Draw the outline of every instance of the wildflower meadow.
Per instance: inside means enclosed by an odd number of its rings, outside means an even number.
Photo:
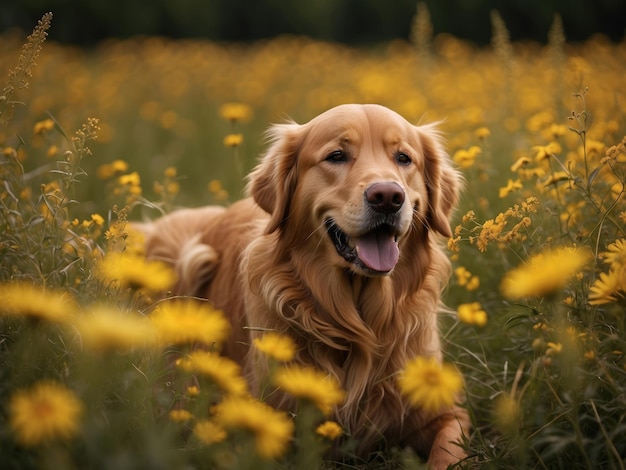
[[[230,203],[242,196],[246,175],[264,149],[264,128],[289,118],[302,123],[336,104],[376,102],[392,108],[416,124],[438,121],[447,139],[447,149],[467,182],[453,224],[454,236],[446,242],[455,270],[445,291],[441,321],[445,366],[418,357],[398,373],[398,385],[415,406],[438,407],[454,399],[454,390],[463,389],[473,428],[460,444],[469,455],[457,468],[518,469],[626,469],[626,42],[614,43],[599,35],[581,43],[569,43],[557,15],[544,43],[511,42],[504,21],[493,11],[491,46],[481,48],[447,34],[433,36],[427,9],[419,3],[410,37],[361,49],[291,35],[244,45],[148,37],[105,41],[89,50],[45,41],[55,21],[46,13],[31,32],[7,31],[0,35],[0,465],[7,469],[136,469],[425,468],[424,460],[407,449],[390,449],[365,463],[350,454],[357,444],[332,418],[331,410],[343,400],[344,391],[319,371],[292,367],[293,343],[269,331],[252,346],[271,359],[273,382],[302,403],[297,416],[288,415],[251,396],[239,366],[219,353],[232,328],[221,313],[201,299],[167,297],[175,275],[164,265],[143,259],[141,237],[129,223],[154,218],[180,207]]]

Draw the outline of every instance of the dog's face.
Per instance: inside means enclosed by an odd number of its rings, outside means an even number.
[[[399,261],[404,240],[411,230],[434,230],[450,237],[448,218],[458,194],[458,175],[441,149],[437,135],[431,127],[415,127],[392,110],[376,105],[342,105],[325,112],[305,125],[289,124],[275,126],[271,131],[273,142],[266,156],[250,177],[249,191],[259,205],[272,215],[267,231],[282,230],[292,238],[297,233],[295,241],[308,246],[309,242],[330,262],[364,275],[384,275],[390,273]]]

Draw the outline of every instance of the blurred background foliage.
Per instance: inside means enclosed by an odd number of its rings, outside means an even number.
[[[126,38],[137,35],[164,36],[175,38],[203,38],[220,41],[252,41],[287,34],[303,35],[322,40],[352,44],[370,44],[391,39],[408,37],[415,8],[415,0],[312,0],[306,1],[274,0],[115,0],[104,2],[100,0],[1,0],[0,5],[0,31],[17,26],[27,31],[44,12],[53,11],[56,17],[50,39],[66,43],[89,45],[108,37]],[[490,41],[489,11],[497,9],[507,25],[513,40],[528,39],[546,43],[546,34],[556,12],[561,13],[567,39],[575,41],[585,40],[599,31],[616,41],[623,39],[626,19],[626,3],[622,0],[444,0],[425,0],[431,15],[435,34],[446,32],[482,45]]]

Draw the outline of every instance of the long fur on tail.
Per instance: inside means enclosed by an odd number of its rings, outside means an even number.
[[[161,261],[173,267],[177,277],[177,281],[172,291],[174,295],[199,295],[206,284],[211,278],[220,261],[218,253],[209,245],[202,243],[201,238],[207,219],[218,215],[223,212],[225,208],[212,206],[193,209],[183,209],[174,212],[153,222],[133,224],[133,227],[145,235],[148,259]]]

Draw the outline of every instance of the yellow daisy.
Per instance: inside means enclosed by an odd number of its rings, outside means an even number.
[[[147,261],[143,256],[134,254],[111,252],[104,257],[99,266],[98,274],[104,281],[119,282],[122,288],[130,287],[135,289],[144,288],[154,291],[164,291],[172,287],[175,281],[175,275],[171,268],[165,264],[157,261]]]
[[[2,299],[2,306],[0,306],[0,314],[4,314],[27,317],[55,322],[64,322],[72,318],[76,309],[76,305],[70,295],[66,293],[51,291],[23,282],[0,284],[0,299]]]
[[[217,354],[204,351],[195,351],[190,354],[186,360],[181,363],[183,368],[188,371],[198,373],[208,377],[222,390],[233,395],[244,395],[248,393],[248,388],[247,383],[242,375],[240,366],[233,361]]]
[[[236,122],[240,121],[245,122],[249,120],[252,116],[252,108],[246,104],[238,103],[230,102],[232,103],[225,103],[220,107],[219,112],[220,116],[224,119],[232,122]]]
[[[620,275],[620,270],[616,269],[612,269],[607,273],[600,273],[598,277],[594,282],[590,288],[589,298],[589,304],[594,305],[600,305],[617,301],[620,290],[623,292],[626,291],[626,275]]]
[[[249,398],[229,396],[216,406],[215,421],[226,429],[233,429],[246,430],[252,432],[255,438],[256,450],[259,455],[267,459],[273,459],[282,456],[292,438],[294,430],[294,424],[287,414],[276,410],[263,403]]]
[[[54,121],[51,119],[46,119],[41,121],[40,121],[35,124],[33,129],[33,133],[37,135],[46,133],[54,129],[55,125]]]
[[[222,442],[227,438],[227,434],[223,427],[210,420],[203,420],[197,422],[193,430],[194,435],[201,441],[206,444],[210,444]]]
[[[73,392],[61,385],[54,382],[45,381],[37,384],[30,389],[18,391],[11,398],[9,405],[9,423],[15,439],[21,445],[31,447],[41,443],[59,439],[70,439],[78,434],[83,406]]]
[[[526,157],[527,156],[523,156],[519,158],[518,158],[510,168],[511,172],[516,172],[520,169],[528,166],[531,162],[530,158]]]
[[[221,311],[214,309],[209,303],[190,300],[181,300],[162,303],[150,316],[151,320],[157,331],[157,337],[160,342],[166,344],[178,344],[199,342],[207,345],[220,344],[224,342],[230,331],[230,324]]]
[[[501,284],[501,290],[505,297],[513,299],[536,296],[543,296],[553,293],[566,285],[570,278],[574,276],[586,264],[590,257],[588,250],[566,247],[562,247],[552,250],[547,250],[532,257],[525,263],[506,274]]]
[[[196,397],[200,395],[200,390],[198,386],[192,385],[193,386],[188,386],[186,392],[188,397]]]
[[[499,188],[499,197],[502,198],[506,197],[509,194],[514,191],[518,189],[522,189],[523,187],[522,183],[521,182],[519,178],[515,181],[511,180],[513,179],[508,179],[507,185],[504,187]]]
[[[120,349],[124,350],[133,348],[150,346],[155,343],[155,328],[147,319],[133,314],[102,306],[95,308],[90,312],[79,317],[72,324],[77,330],[84,345],[91,349],[97,350]]]
[[[549,159],[552,155],[561,153],[562,149],[559,143],[555,142],[552,142],[545,146],[536,146],[532,147],[533,152],[535,152],[535,159],[537,162]]]
[[[479,302],[473,302],[471,303],[460,304],[457,309],[458,318],[462,322],[467,324],[481,326],[481,327],[485,325],[487,321],[487,314],[482,308]]]
[[[604,261],[612,265],[626,266],[626,239],[618,239],[607,247],[607,251],[603,253]]]
[[[484,139],[490,136],[491,134],[489,128],[485,127],[481,127],[477,129],[476,129],[475,133],[476,137],[480,139]]]
[[[316,429],[316,433],[331,440],[334,440],[338,438],[343,434],[343,430],[339,424],[333,421],[326,421],[319,425]]]
[[[435,358],[418,356],[406,364],[405,370],[401,372],[398,378],[398,383],[402,394],[406,396],[412,406],[422,408],[427,411],[436,412],[443,408],[452,406],[463,385],[462,377],[453,366],[439,363]]]
[[[290,337],[273,332],[269,332],[264,334],[261,338],[255,338],[253,341],[255,348],[278,362],[287,362],[294,358],[296,350],[296,345]]]
[[[186,422],[194,419],[194,415],[190,412],[188,410],[182,409],[174,409],[169,412],[169,417],[172,421],[177,422]]]
[[[477,156],[482,152],[479,146],[473,146],[468,149],[460,149],[455,152],[453,156],[453,161],[463,168],[468,168],[474,165]]]
[[[545,182],[543,182],[544,187],[545,187],[556,184],[556,183],[569,180],[570,178],[569,174],[566,172],[562,171],[558,171],[553,173],[547,178]]]
[[[457,283],[461,286],[465,286],[470,279],[472,275],[470,271],[469,271],[464,267],[460,266],[455,269],[454,272],[457,278]]]
[[[237,147],[241,145],[243,141],[243,135],[241,134],[229,134],[227,135],[226,135],[223,142],[225,147]]]
[[[494,406],[494,416],[496,424],[504,431],[512,431],[519,427],[520,409],[518,401],[510,395],[505,393],[496,398]]]
[[[297,398],[307,400],[311,402],[326,415],[330,414],[334,406],[338,405],[343,401],[345,394],[337,380],[323,372],[306,367],[301,367],[293,366],[291,367],[283,367],[277,371],[274,381],[278,386],[291,395]]]

